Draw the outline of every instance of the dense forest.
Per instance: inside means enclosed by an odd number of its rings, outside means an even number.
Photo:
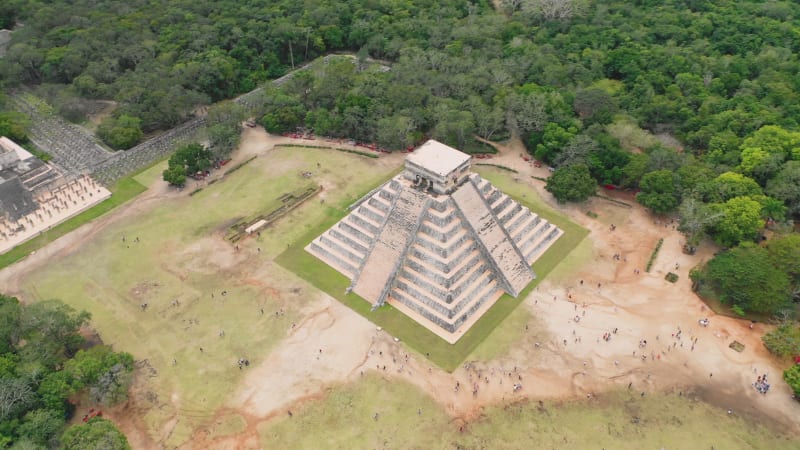
[[[402,149],[430,136],[471,152],[488,151],[474,136],[496,141],[519,135],[533,156],[555,167],[547,188],[560,201],[581,201],[592,195],[597,184],[638,190],[637,201],[654,213],[678,216],[688,252],[709,236],[724,250],[706,266],[692,272],[699,292],[728,304],[735,313],[794,313],[800,297],[800,241],[792,229],[800,214],[800,14],[796,2],[773,0],[500,0],[492,4],[485,0],[245,0],[241,1],[179,0],[12,0],[2,3],[4,26],[17,24],[6,57],[0,61],[0,80],[6,88],[23,84],[45,95],[65,116],[80,118],[85,99],[114,100],[119,106],[97,131],[113,148],[130,148],[146,133],[167,129],[190,117],[196,107],[236,96],[323,54],[346,50],[357,57],[334,59],[266,91],[259,120],[270,132],[303,131],[376,143],[389,149]],[[18,133],[25,125],[12,114],[0,115],[0,125]],[[368,57],[385,63],[368,63]]]
[[[68,427],[67,422],[74,414],[74,401],[82,399],[92,405],[111,405],[126,399],[128,388],[132,379],[133,357],[126,353],[116,353],[106,346],[92,346],[78,333],[91,317],[87,312],[78,312],[58,301],[46,301],[28,305],[20,304],[16,298],[0,294],[0,448],[5,448],[13,443],[13,448],[58,448],[80,450],[98,448],[121,450],[130,448],[124,435],[110,422],[98,417],[93,418],[85,424]]]

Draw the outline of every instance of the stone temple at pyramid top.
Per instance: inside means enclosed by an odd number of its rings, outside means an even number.
[[[406,158],[405,170],[371,192],[351,206],[348,215],[306,246],[306,250],[351,280],[349,290],[378,308],[387,303],[450,343],[454,343],[506,293],[515,297],[536,277],[530,266],[561,236],[562,231],[492,185],[489,181],[470,171],[470,156],[436,141],[429,141]]]
[[[404,177],[425,189],[428,189],[438,194],[450,194],[469,174],[471,156],[467,154],[434,140],[429,140],[414,152],[408,155],[405,162]]]

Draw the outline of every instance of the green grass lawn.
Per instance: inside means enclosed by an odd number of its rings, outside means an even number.
[[[273,263],[272,258],[286,249],[286,242],[296,240],[324,218],[333,205],[345,204],[390,175],[393,169],[376,164],[376,160],[332,151],[277,148],[193,196],[175,196],[137,205],[141,212],[108,225],[71,254],[50,262],[21,280],[22,298],[28,301],[57,298],[79,310],[92,312],[91,325],[114,350],[129,352],[155,369],[156,377],[148,378],[143,374],[143,388],[157,401],[139,399],[138,405],[151,405],[142,415],[156,441],[164,438],[164,424],[175,418],[177,424],[162,444],[179,447],[231,397],[245,373],[237,368],[238,357],[247,357],[253,365],[259,364],[301,318],[301,310],[319,297],[308,292],[293,293],[298,279]],[[310,180],[299,175],[303,170],[316,172],[313,180],[332,188],[311,199],[261,232],[240,242],[240,252],[223,239],[231,223],[269,208],[280,195],[307,186]],[[233,432],[241,426],[236,420],[210,431],[220,436]],[[161,168],[155,166],[136,176],[143,181],[156,181]],[[122,184],[119,189],[141,186],[133,179]],[[149,305],[145,312],[139,307],[143,302]],[[274,312],[281,310],[285,313],[276,318]]]
[[[0,256],[0,269],[12,264],[51,242],[89,222],[103,215],[145,191],[146,187],[137,181],[131,176],[120,180],[111,188],[112,196],[87,210],[48,230],[36,237],[23,243]]]
[[[706,449],[713,448],[730,450],[761,448],[776,449],[796,449],[799,443],[736,415],[727,415],[725,411],[676,393],[654,393],[641,398],[638,392],[613,391],[592,399],[563,402],[546,401],[539,403],[523,401],[484,408],[477,419],[467,422],[450,417],[444,409],[418,388],[405,381],[382,377],[369,372],[357,382],[331,388],[324,397],[293,408],[293,417],[282,415],[260,426],[259,431],[262,448],[322,449],[387,448],[439,449],[445,448],[536,449]]]
[[[326,211],[325,219],[289,247],[286,251],[276,258],[276,262],[343,303],[366,318],[401,340],[440,367],[449,371],[455,370],[478,346],[527,296],[587,235],[588,231],[547,207],[538,197],[534,191],[522,184],[514,182],[507,172],[494,168],[479,168],[478,172],[496,186],[563,230],[565,234],[532,266],[537,278],[524,289],[516,299],[506,294],[454,344],[450,344],[388,304],[371,312],[371,304],[353,293],[345,294],[345,290],[349,285],[349,280],[331,267],[306,252],[303,247],[347,214],[345,208],[331,208]]]

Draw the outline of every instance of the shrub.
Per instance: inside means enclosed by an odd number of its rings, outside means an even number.
[[[646,272],[650,271],[652,266],[663,243],[663,238],[660,238],[656,246],[651,255],[646,267]]]
[[[666,274],[665,278],[668,282],[675,283],[679,278],[679,276],[677,274],[670,272]]]

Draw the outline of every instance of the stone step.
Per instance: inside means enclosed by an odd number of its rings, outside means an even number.
[[[401,275],[397,278],[394,289],[402,292],[411,298],[424,304],[426,308],[432,309],[444,318],[449,319],[453,316],[449,306],[446,302],[446,295],[441,295],[433,291],[427,290],[425,286],[416,281]]]
[[[561,230],[556,227],[552,227],[551,231],[546,234],[544,238],[539,241],[536,246],[535,246],[526,253],[526,259],[532,262],[545,250],[554,243],[557,238],[562,234]]]
[[[492,189],[488,195],[484,195],[486,202],[490,208],[495,204],[500,201],[507,196],[499,190],[495,189],[492,185]]]
[[[494,199],[494,201],[490,203],[490,208],[496,215],[511,203],[514,203],[513,199],[504,193],[500,192],[500,196]]]
[[[545,232],[554,227],[549,222],[542,220],[539,224],[530,231],[527,234],[520,242],[518,246],[523,254],[527,254],[543,237]]]
[[[349,248],[361,255],[366,255],[369,251],[367,247],[364,245],[341,232],[335,227],[332,227],[328,232],[330,236],[338,241],[340,241]]]
[[[474,248],[472,251],[464,253],[460,258],[461,260],[459,264],[448,271],[448,267],[442,267],[427,261],[421,260],[415,255],[409,255],[406,259],[406,263],[403,270],[409,271],[433,284],[437,286],[445,292],[445,296],[452,286],[456,284],[468,273],[472,270],[476,270],[476,267],[483,267],[480,263],[480,253]]]
[[[380,229],[380,224],[375,223],[369,219],[365,217],[356,211],[352,211],[347,217],[347,219],[350,223],[358,226],[369,233],[370,239],[374,239],[378,233]]]
[[[507,228],[509,221],[513,220],[519,213],[523,211],[523,208],[521,204],[517,202],[513,202],[510,208],[505,209],[499,214],[497,214],[498,220],[501,224]]]
[[[373,237],[368,231],[362,228],[358,225],[346,220],[343,220],[338,223],[336,227],[344,234],[353,238],[361,242],[367,246],[371,245]]]
[[[437,255],[444,263],[452,255],[458,253],[466,245],[474,241],[469,233],[464,228],[463,231],[458,232],[446,242],[438,242],[433,238],[424,233],[418,233],[414,244],[424,248],[431,253]]]
[[[513,236],[517,234],[517,232],[521,230],[521,226],[525,225],[531,220],[535,220],[538,218],[538,214],[533,213],[527,208],[524,207],[522,211],[517,214],[517,217],[510,221],[511,222],[505,226],[509,234]]]
[[[359,254],[352,249],[340,244],[330,237],[325,233],[319,237],[318,245],[326,248],[333,253],[345,258],[353,263],[357,266],[359,266],[365,257],[365,254]]]
[[[473,253],[478,251],[474,242],[455,253],[453,257],[443,258],[433,253],[427,248],[414,244],[409,250],[408,257],[412,257],[419,261],[419,264],[425,265],[437,270],[441,275],[444,280],[440,282],[444,283],[450,278],[454,270],[459,270],[465,259],[469,259]]]
[[[379,195],[373,195],[366,203],[370,206],[381,212],[385,216],[389,212],[391,205],[390,203],[380,199]]]
[[[484,278],[493,276],[490,266],[484,264],[476,265],[468,268],[468,269],[463,276],[461,276],[457,283],[451,287],[451,292],[456,299],[462,299],[467,294],[474,283],[479,283]]]
[[[373,222],[379,226],[384,222],[386,215],[376,208],[367,205],[363,203],[357,208],[359,214]]]
[[[456,329],[469,319],[488,301],[492,299],[497,295],[498,287],[495,280],[492,284],[488,284],[482,295],[475,301],[471,302],[467,308],[459,315],[457,317],[453,324],[454,329]]]
[[[528,242],[535,232],[548,222],[537,217],[530,220],[523,226],[516,230],[516,232],[511,236],[515,243],[523,245]]]
[[[424,318],[442,328],[452,333],[455,329],[450,319],[445,315],[443,315],[427,307],[421,302],[418,301],[407,293],[400,290],[396,289],[391,292],[390,296],[422,316]]]
[[[444,244],[460,231],[464,229],[459,221],[443,227],[436,224],[425,218],[422,222],[419,230],[432,238],[441,243]]]
[[[479,302],[490,294],[494,294],[499,288],[497,278],[491,275],[480,279],[480,283],[476,283],[475,288],[471,290],[466,294],[462,296],[453,303],[453,311],[458,315],[466,310],[469,310],[472,305]]]
[[[475,174],[473,174],[477,176],[473,177],[469,177],[474,180],[478,189],[482,195],[486,198],[486,197],[494,187],[491,184],[488,180],[481,178]]]
[[[324,248],[318,245],[316,241],[313,241],[309,246],[310,253],[314,254],[317,258],[321,259],[327,264],[337,269],[347,277],[352,278],[357,271],[357,269],[348,263],[344,261]]]

